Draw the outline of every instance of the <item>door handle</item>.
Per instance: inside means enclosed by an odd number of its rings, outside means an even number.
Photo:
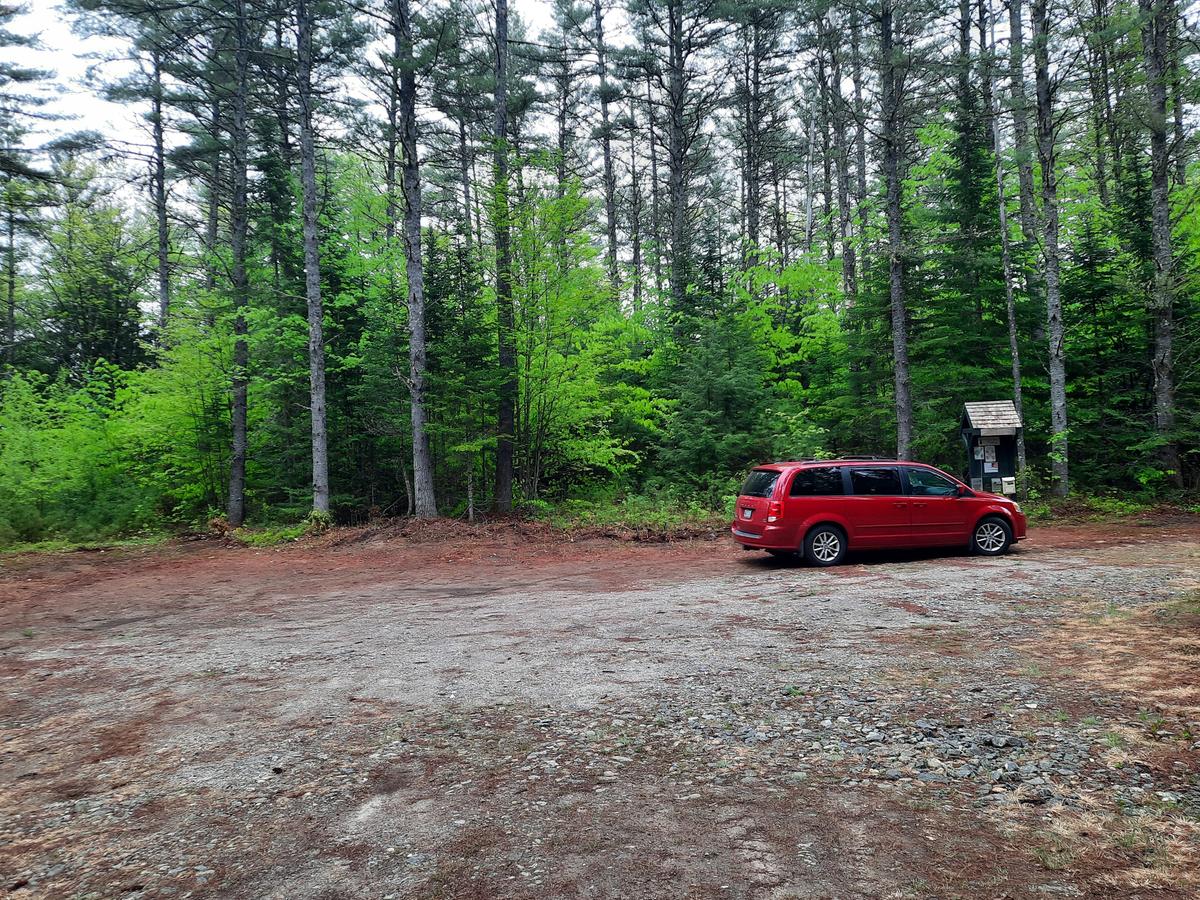
[[[907,506],[907,503],[902,502],[898,502],[894,504],[896,508],[903,508]]]
[[[923,502],[918,503],[914,502],[913,504],[914,508],[925,508],[927,504]]]

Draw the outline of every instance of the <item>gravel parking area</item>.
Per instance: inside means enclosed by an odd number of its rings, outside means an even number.
[[[10,557],[0,562],[0,887],[14,897],[948,897],[1193,897],[1200,885],[1200,522],[1181,518],[1041,528],[1008,556],[990,560],[953,553],[866,555],[825,571],[742,552],[722,538],[650,545],[600,539],[569,542],[542,530],[432,526],[427,532],[343,531],[281,550],[255,550],[209,541],[152,549]]]

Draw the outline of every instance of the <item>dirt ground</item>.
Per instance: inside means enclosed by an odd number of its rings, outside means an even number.
[[[1121,524],[1042,527],[1003,559],[934,552],[861,556],[824,571],[741,551],[723,538],[647,544],[596,538],[573,541],[537,528],[431,526],[423,531],[342,531],[286,548],[260,551],[211,540],[154,548],[0,558],[0,889],[15,897],[690,897],[1200,897],[1200,519],[1153,517]]]

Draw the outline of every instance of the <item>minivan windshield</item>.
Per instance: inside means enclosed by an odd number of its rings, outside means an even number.
[[[776,482],[781,474],[777,471],[765,470],[751,470],[740,492],[741,496],[748,496],[764,498],[770,496]]]

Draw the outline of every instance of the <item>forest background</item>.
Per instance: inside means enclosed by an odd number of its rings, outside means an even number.
[[[671,520],[721,511],[748,465],[773,459],[870,453],[920,459],[962,476],[967,459],[957,431],[964,401],[1014,398],[1025,420],[1023,495],[1034,500],[1071,493],[1192,503],[1200,486],[1200,168],[1196,167],[1197,15],[1175,0],[929,0],[832,3],[815,0],[636,0],[507,5],[507,0],[294,0],[74,0],[63,7],[0,5],[0,544],[96,539],[196,526],[356,523],[378,516],[508,514]],[[99,46],[83,90],[136,113],[137,128],[82,131],[53,113],[56,94],[81,88],[21,59],[41,18],[60,14]]]

